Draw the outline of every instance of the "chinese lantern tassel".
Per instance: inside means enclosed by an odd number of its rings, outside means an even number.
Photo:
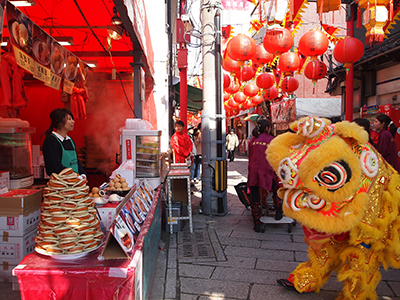
[[[275,16],[277,11],[278,0],[275,0]]]
[[[389,11],[389,21],[392,22],[394,17],[393,14],[394,14],[393,9],[393,0],[390,0]]]
[[[361,10],[358,6],[357,13],[357,28],[361,28]]]
[[[292,0],[290,2],[290,21],[293,21],[294,15],[294,1]]]
[[[366,13],[366,20],[369,20],[370,18],[370,4],[368,0],[367,4]]]
[[[319,21],[322,22],[322,16],[323,10],[324,0],[321,0],[320,5],[319,17]]]
[[[334,12],[336,11],[332,11],[332,24],[334,24]]]
[[[377,16],[377,0],[375,0],[374,8],[375,20]]]
[[[316,86],[316,81],[313,81],[313,94],[315,94]]]

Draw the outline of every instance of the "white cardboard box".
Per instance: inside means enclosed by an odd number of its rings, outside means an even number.
[[[41,153],[40,149],[40,145],[32,145],[32,165],[35,166],[39,166],[40,164],[40,157]]]
[[[101,207],[97,207],[97,210],[99,214],[101,223],[107,233],[109,230],[109,228],[112,224],[116,214],[118,203],[106,203],[105,205]]]
[[[0,236],[21,237],[33,230],[36,230],[38,224],[40,220],[40,208],[35,211],[25,216],[24,215],[20,215],[17,217],[10,216],[6,216],[0,217]]]
[[[0,171],[0,189],[7,187],[9,190],[10,188],[9,171]]]
[[[0,282],[7,282],[12,283],[14,278],[13,277],[12,272],[16,265],[10,265],[7,263],[3,263],[1,264],[0,265]]]
[[[0,236],[0,264],[17,265],[21,262],[24,257],[29,254],[34,252],[35,244],[34,238],[37,234],[37,230],[34,230],[22,237],[10,237]]]
[[[44,177],[44,167],[42,166],[33,166],[33,177],[37,179],[43,179]]]

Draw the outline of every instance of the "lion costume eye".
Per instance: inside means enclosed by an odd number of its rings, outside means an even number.
[[[320,185],[327,187],[329,191],[334,191],[342,187],[345,183],[349,181],[351,177],[351,170],[348,165],[345,161],[338,161],[340,162],[335,162],[329,165],[319,172],[314,178],[318,183]]]

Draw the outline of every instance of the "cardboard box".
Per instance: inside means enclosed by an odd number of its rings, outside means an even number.
[[[0,216],[6,216],[4,217],[14,216],[27,215],[35,211],[40,208],[42,199],[42,194],[41,190],[25,189],[16,189],[0,195]]]
[[[21,237],[30,232],[36,229],[38,224],[40,220],[40,215],[41,211],[40,208],[35,211],[27,215],[12,216],[0,217],[0,236]]]
[[[97,206],[97,210],[99,214],[102,227],[104,227],[104,231],[108,233],[110,226],[111,226],[116,215],[117,209],[119,203],[106,203],[104,206],[98,207]]]
[[[13,282],[13,276],[12,272],[16,265],[9,265],[9,264],[5,262],[0,264],[0,282],[9,282],[9,283]]]
[[[5,187],[9,189],[10,189],[10,182],[9,175],[9,171],[0,171],[0,189],[5,188]]]
[[[41,162],[40,161],[40,157],[41,153],[40,149],[40,145],[32,145],[32,165],[35,166],[40,166]]]
[[[0,236],[0,264],[18,265],[26,255],[34,252],[35,244],[34,238],[37,234],[36,229],[22,237],[10,237]]]

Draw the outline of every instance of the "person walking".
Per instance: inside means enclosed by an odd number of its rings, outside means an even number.
[[[254,229],[257,233],[261,231],[261,224],[260,219],[261,215],[260,198],[260,193],[262,189],[273,193],[274,206],[276,210],[275,217],[276,220],[280,220],[283,216],[282,207],[282,200],[277,195],[277,191],[279,187],[279,180],[266,158],[265,152],[269,144],[274,137],[269,134],[271,127],[271,122],[266,119],[260,119],[252,133],[253,136],[249,143],[248,179],[247,186],[251,194],[251,211],[254,225]]]
[[[200,179],[200,171],[202,159],[201,158],[201,133],[200,129],[196,128],[195,128],[193,136],[194,138],[194,143],[196,150],[196,154],[194,157],[194,164],[193,169],[192,178],[196,184]]]
[[[398,172],[400,171],[397,153],[397,147],[394,139],[394,135],[396,131],[396,127],[393,123],[390,117],[384,114],[379,114],[381,115],[377,115],[373,122],[374,122],[373,128],[378,134],[376,145],[376,149],[391,166]],[[390,131],[387,129],[390,128]]]
[[[228,151],[228,157],[229,161],[233,162],[234,160],[234,155],[235,149],[239,144],[239,140],[236,134],[235,133],[234,129],[231,129],[230,132],[231,133],[227,135],[226,140],[226,147]]]
[[[186,160],[191,158],[190,157],[192,152],[193,145],[192,141],[189,136],[189,135],[183,132],[183,129],[185,125],[183,121],[179,120],[178,120],[175,125],[175,129],[176,131],[172,137],[171,138],[171,146],[174,152],[174,162],[177,163],[186,163]]]

